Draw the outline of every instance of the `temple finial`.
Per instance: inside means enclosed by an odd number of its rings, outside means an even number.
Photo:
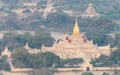
[[[77,35],[81,33],[80,32],[78,24],[78,19],[76,19],[76,21],[73,31],[73,35]]]
[[[93,7],[92,3],[89,3],[88,7],[92,7],[93,9]]]

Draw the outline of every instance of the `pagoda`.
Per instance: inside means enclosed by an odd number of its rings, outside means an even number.
[[[93,7],[92,3],[89,3],[88,7],[85,11],[81,16],[84,18],[91,17],[100,17],[100,14],[96,12],[94,8]]]
[[[10,57],[11,56],[11,52],[9,51],[7,45],[1,54],[3,55],[1,56],[6,56]]]
[[[25,44],[24,49],[29,50],[30,48],[27,42],[26,45]]]

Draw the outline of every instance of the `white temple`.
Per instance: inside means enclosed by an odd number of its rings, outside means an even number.
[[[71,58],[80,58],[80,57],[84,59],[89,59],[93,58],[91,59],[97,58],[101,55],[108,55],[106,56],[110,55],[111,51],[110,45],[104,46],[98,46],[93,44],[92,39],[91,41],[87,40],[84,34],[82,33],[80,33],[80,32],[77,20],[76,21],[73,31],[72,35],[68,35],[68,34],[61,40],[57,43],[57,42],[54,43],[52,47],[45,47],[43,44],[42,49],[42,51],[45,52],[49,51],[54,53],[60,56],[60,58],[64,59]]]

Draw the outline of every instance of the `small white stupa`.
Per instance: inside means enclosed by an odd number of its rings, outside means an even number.
[[[25,44],[24,49],[29,50],[30,50],[30,48],[27,42],[26,45]]]
[[[11,52],[9,51],[7,45],[1,54],[3,55],[1,56],[5,56],[5,55],[9,57],[11,56]]]
[[[96,12],[94,8],[93,7],[92,3],[89,3],[88,7],[85,11],[81,16],[84,18],[91,17],[100,17],[100,14]]]

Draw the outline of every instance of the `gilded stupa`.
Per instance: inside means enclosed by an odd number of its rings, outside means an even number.
[[[93,58],[91,59],[97,58],[101,55],[108,55],[106,56],[110,55],[111,52],[110,45],[104,46],[98,46],[93,44],[92,39],[91,41],[87,40],[84,34],[82,33],[80,33],[79,24],[78,26],[78,21],[77,19],[73,29],[73,33],[70,35],[66,34],[66,35],[63,39],[58,42],[55,42],[52,47],[46,47],[43,45],[41,49],[43,52],[52,52],[60,56],[60,58],[64,59],[73,58],[80,58],[80,57],[84,59],[89,59]]]
[[[79,35],[80,33],[79,26],[78,25],[77,18],[76,21],[73,31],[73,35]]]

